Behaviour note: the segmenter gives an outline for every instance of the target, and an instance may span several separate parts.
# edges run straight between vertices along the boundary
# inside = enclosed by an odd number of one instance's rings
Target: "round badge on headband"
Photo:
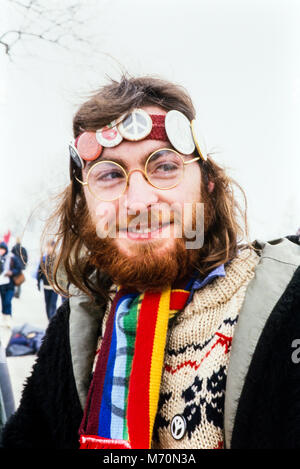
[[[191,129],[190,123],[186,116],[182,113],[176,110],[171,110],[166,114],[165,123],[165,127],[167,135],[171,143],[176,150],[183,154],[189,155],[195,150],[195,146]]]
[[[75,146],[71,143],[69,143],[69,152],[70,156],[76,165],[78,167],[82,169],[84,166],[84,162],[80,156]]]
[[[207,160],[207,151],[205,139],[201,133],[199,123],[196,119],[191,122],[191,129],[194,141],[198,152],[201,158],[205,161]]]
[[[99,143],[104,147],[114,147],[118,145],[122,142],[123,138],[119,131],[117,127],[117,121],[112,121],[111,123],[100,129],[96,131],[96,138]]]
[[[91,132],[85,131],[80,135],[76,141],[76,146],[79,154],[82,159],[86,161],[92,161],[96,159],[101,154],[102,150],[102,145],[97,141],[95,132]]]
[[[152,120],[149,114],[145,111],[141,109],[135,109],[118,125],[118,129],[123,138],[130,141],[138,141],[143,139],[148,136],[151,132],[152,128]]]

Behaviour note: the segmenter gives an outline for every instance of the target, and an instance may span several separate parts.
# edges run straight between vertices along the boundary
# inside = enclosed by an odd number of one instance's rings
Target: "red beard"
[[[184,238],[178,239],[174,239],[173,247],[164,253],[164,255],[156,253],[157,247],[161,240],[147,243],[143,243],[136,246],[136,255],[128,256],[117,247],[115,239],[110,238],[100,239],[97,234],[95,227],[88,215],[88,220],[82,223],[81,228],[81,236],[86,246],[90,253],[90,262],[98,269],[105,272],[116,285],[120,285],[136,289],[137,291],[154,290],[161,290],[179,280],[189,276],[194,272],[197,261],[199,257],[199,250],[193,249],[186,249]]]

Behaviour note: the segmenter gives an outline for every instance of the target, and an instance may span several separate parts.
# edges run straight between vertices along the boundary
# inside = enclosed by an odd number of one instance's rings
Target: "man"
[[[16,240],[16,244],[13,246],[12,251],[13,254],[18,257],[22,266],[22,270],[25,270],[26,266],[28,262],[28,255],[27,251],[25,247],[21,245],[21,241],[19,237],[17,237]],[[16,285],[15,288],[14,297],[16,298],[20,298],[21,292],[21,285]]]
[[[2,325],[9,327],[11,327],[12,323],[12,301],[14,294],[14,284],[13,277],[18,275],[21,273],[22,267],[20,260],[13,253],[9,252],[6,242],[0,242],[0,292],[2,304]]]
[[[73,121],[75,142],[70,147],[70,183],[48,228],[59,219],[56,265],[53,273],[54,283],[63,293],[68,287],[69,301],[62,305],[50,323],[38,360],[25,388],[19,409],[6,425],[3,434],[3,447],[92,448],[189,448],[300,447],[299,398],[300,367],[298,358],[300,287],[300,247],[286,238],[267,243],[241,244],[248,225],[242,226],[239,207],[233,194],[233,182],[206,152],[192,102],[185,90],[169,82],[148,77],[111,82],[80,107]]]

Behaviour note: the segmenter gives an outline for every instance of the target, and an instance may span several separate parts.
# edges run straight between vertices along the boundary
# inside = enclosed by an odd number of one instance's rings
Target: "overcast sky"
[[[243,187],[248,197],[250,232],[251,238],[270,239],[294,233],[300,225],[300,194],[299,185],[300,163],[300,33],[299,28],[300,4],[298,0],[130,0],[88,0],[82,3],[82,16],[84,22],[77,31],[91,41],[90,47],[74,42],[70,51],[33,39],[22,40],[15,46],[11,61],[0,48],[0,129],[1,184],[0,235],[8,229],[13,229],[15,235],[36,205],[50,195],[68,183],[68,157],[67,144],[71,136],[72,115],[89,92],[104,84],[106,74],[117,79],[123,67],[133,75],[155,74],[185,86],[193,98],[209,149],[217,146],[221,151],[215,157]],[[10,1],[2,0],[0,27],[5,30],[20,24],[22,13]],[[37,234],[29,231],[24,234],[24,243],[34,247],[38,242]],[[58,3],[61,8],[71,2],[62,0]],[[38,209],[32,216],[40,217]]]

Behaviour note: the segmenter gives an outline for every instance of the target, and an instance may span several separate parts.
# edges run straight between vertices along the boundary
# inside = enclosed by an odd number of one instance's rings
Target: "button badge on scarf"
[[[198,152],[201,158],[205,161],[207,160],[207,150],[205,141],[203,136],[201,133],[199,123],[197,120],[192,120],[191,125],[191,129],[194,141]]]
[[[172,437],[176,440],[181,440],[185,434],[186,432],[187,426],[185,418],[182,415],[178,414],[173,417],[170,428],[171,428],[171,433]]]
[[[78,167],[82,169],[84,167],[84,163],[77,150],[75,146],[71,143],[69,143],[69,152],[70,156],[76,165]]]
[[[100,155],[102,151],[102,147],[98,141],[97,141],[95,132],[84,131],[79,137],[77,141],[77,149],[81,158],[86,161],[92,161],[96,159]]]
[[[166,113],[165,123],[165,127],[167,135],[171,143],[176,150],[183,154],[187,155],[191,154],[195,150],[195,146],[192,134],[190,122],[185,115],[178,111],[173,110]]]
[[[121,134],[119,132],[117,126],[117,121],[112,121],[111,123],[104,127],[96,131],[96,138],[99,143],[104,147],[114,147],[118,145],[122,142],[123,138]]]
[[[152,120],[150,116],[144,110],[140,109],[136,109],[131,113],[118,125],[118,129],[121,135],[126,139],[130,141],[138,141],[143,139],[151,133],[152,127]]]

